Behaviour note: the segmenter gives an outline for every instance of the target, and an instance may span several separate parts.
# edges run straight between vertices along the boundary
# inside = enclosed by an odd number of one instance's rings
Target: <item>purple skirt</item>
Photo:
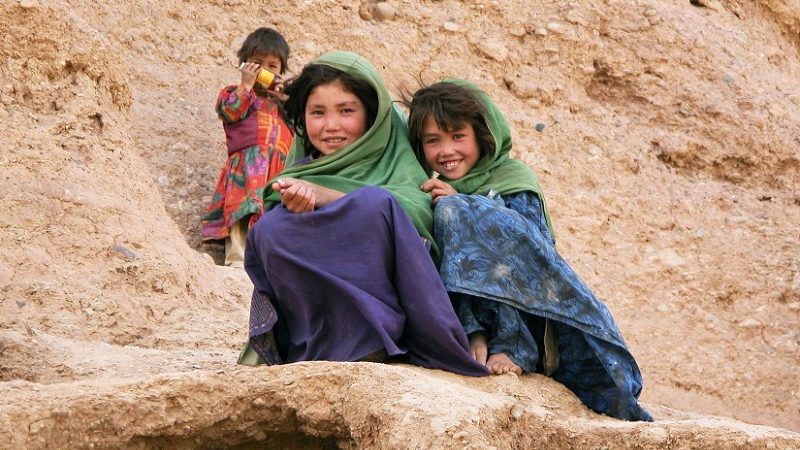
[[[387,190],[365,186],[332,203],[309,213],[292,213],[280,205],[266,213],[249,232],[245,256],[245,268],[255,287],[251,304],[249,344],[269,364],[317,360],[338,361],[355,361],[379,351],[416,365],[473,376],[487,375],[486,369],[469,355],[467,339],[424,242],[403,210]]]

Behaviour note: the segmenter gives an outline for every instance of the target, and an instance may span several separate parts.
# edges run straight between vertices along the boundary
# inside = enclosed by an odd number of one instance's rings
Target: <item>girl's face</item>
[[[273,74],[280,75],[282,70],[282,65],[281,60],[279,56],[274,54],[260,53],[256,53],[247,59],[247,63],[255,63],[259,64],[262,68],[267,70],[273,73]]]
[[[432,115],[428,115],[424,122],[421,141],[425,158],[433,171],[450,180],[457,180],[467,175],[480,158],[480,148],[472,124],[468,122],[463,122],[455,129],[446,132],[440,129]]]
[[[367,115],[365,106],[356,95],[345,90],[344,85],[338,80],[329,83],[318,85],[309,94],[305,108],[305,123],[307,135],[313,146],[323,154],[328,155],[354,142],[366,132]]]

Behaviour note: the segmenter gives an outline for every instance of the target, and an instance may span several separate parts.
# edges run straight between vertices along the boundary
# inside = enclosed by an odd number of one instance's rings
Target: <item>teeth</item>
[[[452,169],[457,166],[459,162],[457,161],[448,161],[441,164],[447,169]]]

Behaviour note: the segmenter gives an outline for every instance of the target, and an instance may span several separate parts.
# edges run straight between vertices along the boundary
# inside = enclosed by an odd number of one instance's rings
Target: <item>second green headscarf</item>
[[[555,236],[547,204],[537,176],[531,168],[522,162],[511,158],[510,153],[512,146],[511,130],[503,114],[488,95],[471,82],[457,79],[447,79],[442,82],[454,83],[466,88],[475,93],[485,110],[485,120],[495,142],[495,149],[493,155],[487,155],[480,159],[467,175],[457,180],[447,181],[458,193],[485,195],[492,191],[502,195],[528,191],[535,192],[541,200],[548,228],[552,236]]]
[[[351,52],[338,51],[325,54],[311,63],[331,66],[358,79],[368,82],[378,94],[379,104],[374,124],[354,143],[331,154],[300,165],[293,165],[304,157],[302,143],[295,139],[284,170],[275,180],[287,177],[297,178],[346,193],[367,185],[373,185],[387,189],[400,204],[412,221],[419,233],[433,245],[432,254],[438,260],[438,251],[431,234],[432,216],[430,195],[420,190],[420,186],[428,178],[415,157],[406,134],[404,115],[393,106],[391,96],[373,65],[363,57]],[[269,209],[272,204],[280,201],[280,194],[271,190],[270,183],[264,193],[265,209]]]

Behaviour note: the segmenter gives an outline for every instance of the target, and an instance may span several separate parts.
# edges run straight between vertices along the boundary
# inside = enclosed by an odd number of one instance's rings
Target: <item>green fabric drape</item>
[[[375,185],[389,190],[411,219],[419,233],[433,245],[432,254],[438,261],[438,251],[431,234],[432,216],[430,195],[419,189],[427,177],[414,155],[407,137],[404,114],[394,106],[390,95],[374,66],[366,59],[354,53],[341,51],[324,54],[311,64],[323,64],[341,70],[354,77],[366,81],[376,90],[379,100],[377,115],[374,124],[354,143],[333,153],[301,165],[292,165],[303,158],[303,146],[299,139],[295,139],[284,170],[275,180],[287,177],[297,178],[346,193],[367,185]],[[270,189],[271,182],[264,194],[265,210],[280,200],[280,195]]]
[[[492,191],[502,195],[516,193],[524,191],[533,191],[538,195],[542,203],[547,225],[552,236],[555,236],[547,204],[537,176],[531,168],[522,162],[511,158],[512,141],[510,128],[502,113],[488,95],[471,82],[457,79],[447,79],[443,81],[460,85],[469,89],[477,94],[479,100],[486,110],[485,119],[495,141],[495,153],[481,158],[467,175],[457,180],[446,180],[458,193],[485,195]]]

